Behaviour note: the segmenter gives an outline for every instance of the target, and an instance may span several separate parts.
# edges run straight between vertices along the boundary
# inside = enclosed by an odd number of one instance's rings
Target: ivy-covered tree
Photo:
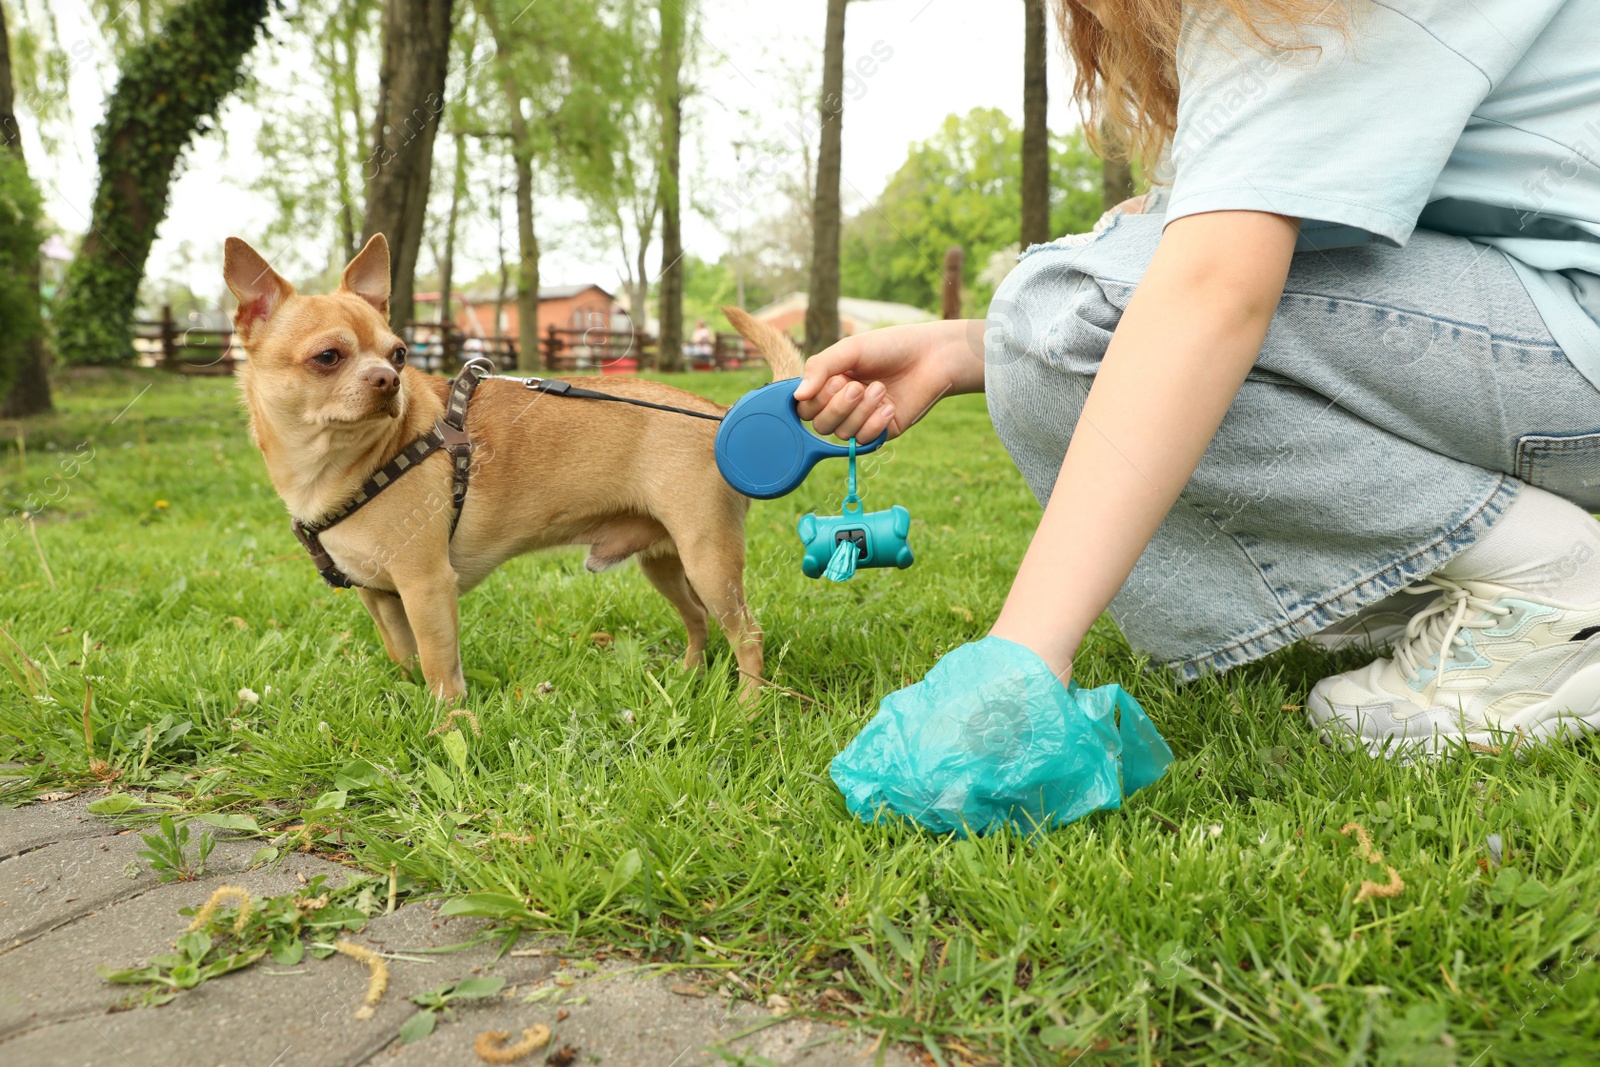
[[[51,403],[39,303],[40,202],[38,192],[28,173],[16,120],[10,46],[4,8],[0,5],[0,399],[0,414],[10,417],[37,414],[50,409]]]
[[[174,7],[160,29],[128,51],[98,134],[99,183],[93,204],[91,225],[70,268],[55,316],[58,356],[71,363],[107,363],[132,359],[131,326],[149,251],[168,209],[170,188],[184,151],[197,134],[207,129],[222,101],[242,84],[244,60],[256,42],[268,10],[268,0],[186,0]]]

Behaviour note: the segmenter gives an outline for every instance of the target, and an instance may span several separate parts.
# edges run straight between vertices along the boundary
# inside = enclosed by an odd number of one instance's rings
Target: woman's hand
[[[807,362],[802,383],[795,391],[800,416],[812,422],[819,433],[869,442],[886,430],[895,438],[922,418],[942,396],[983,391],[983,320],[948,320],[891,327],[845,338]]]

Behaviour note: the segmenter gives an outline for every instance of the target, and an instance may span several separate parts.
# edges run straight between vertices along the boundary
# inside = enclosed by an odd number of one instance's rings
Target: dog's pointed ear
[[[387,318],[391,290],[390,257],[388,244],[383,234],[379,233],[373,236],[362,250],[346,267],[342,276],[341,288],[362,298]]]
[[[228,286],[240,303],[234,318],[236,330],[246,339],[255,327],[266,322],[288,298],[295,295],[294,287],[274,270],[261,255],[245,242],[235,237],[228,237],[225,243],[224,277]]]

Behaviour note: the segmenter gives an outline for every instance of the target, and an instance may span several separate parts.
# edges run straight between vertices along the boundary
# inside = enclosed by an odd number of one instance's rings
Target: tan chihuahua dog
[[[322,545],[340,570],[354,580],[392,660],[407,666],[418,658],[428,687],[441,699],[465,692],[458,642],[458,598],[510,557],[549,546],[589,545],[587,568],[598,572],[636,556],[644,576],[675,606],[687,629],[686,668],[703,665],[710,613],[733,645],[747,698],[760,685],[763,639],[743,593],[744,521],[750,501],[723,481],[713,457],[714,421],[623,404],[540,394],[511,379],[482,380],[468,408],[466,429],[473,443],[469,488],[452,537],[451,458],[445,451],[428,457],[367,504],[321,534]],[[226,240],[225,279],[239,303],[234,326],[249,355],[239,376],[252,436],[264,457],[269,476],[294,519],[313,524],[339,511],[376,472],[437,423],[447,406],[448,381],[405,365],[405,344],[389,329],[390,259],[385,238],[377,234],[347,267],[335,293],[300,296],[256,251],[236,237]],[[705,399],[654,381],[586,378],[583,384],[617,395],[719,415],[725,409]],[[732,308],[736,322],[781,379],[800,375],[803,358],[786,336]]]

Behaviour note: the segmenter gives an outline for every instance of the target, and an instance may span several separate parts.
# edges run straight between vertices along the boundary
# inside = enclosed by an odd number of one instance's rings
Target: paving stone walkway
[[[644,975],[615,960],[591,970],[568,967],[554,949],[528,941],[496,963],[494,944],[424,957],[427,963],[391,961],[389,989],[371,1020],[353,1018],[367,987],[367,971],[352,959],[337,956],[284,969],[267,961],[188,991],[163,1007],[113,1011],[130,989],[101,981],[96,966],[133,966],[170,949],[185,920],[177,909],[203,902],[218,884],[240,884],[257,896],[290,892],[319,873],[341,880],[343,867],[296,853],[270,870],[243,871],[260,841],[218,839],[205,876],[193,882],[161,884],[135,853],[144,847],[139,835],[88,814],[82,797],[0,810],[0,1063],[12,1067],[347,1067],[364,1064],[404,1067],[482,1063],[471,1047],[479,1032],[546,1024],[555,1032],[549,1047],[517,1062],[543,1065],[550,1052],[571,1047],[571,1063],[681,1067],[726,1063],[910,1067],[911,1059],[892,1047],[879,1059],[862,1040],[830,1024],[792,1019],[779,1022],[750,1002],[679,995],[685,980]],[[372,920],[353,940],[383,951],[404,953],[471,940],[480,921],[440,916],[425,903],[410,903]],[[409,1045],[398,1041],[399,1026],[416,1010],[407,997],[473,975],[498,975],[508,983],[501,997],[468,1005],[426,1039]],[[527,993],[555,984],[562,995],[526,1004]]]

